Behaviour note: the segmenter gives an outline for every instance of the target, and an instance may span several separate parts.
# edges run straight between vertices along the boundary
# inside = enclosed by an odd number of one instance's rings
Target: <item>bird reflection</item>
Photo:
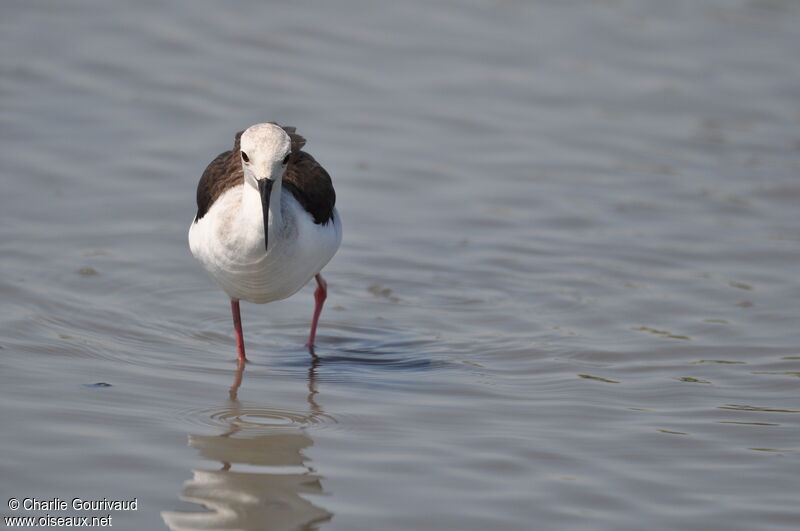
[[[216,436],[189,435],[189,446],[197,450],[204,459],[221,462],[221,468],[213,470],[193,470],[193,478],[184,483],[180,499],[203,505],[209,512],[162,512],[162,518],[171,530],[224,529],[258,530],[308,529],[333,517],[332,513],[314,504],[301,495],[324,493],[320,477],[307,463],[309,459],[302,452],[314,443],[304,429],[259,425],[254,426],[242,418],[243,408],[238,399],[238,391],[242,381],[244,365],[240,364],[229,393],[226,418],[231,419],[227,430]],[[308,373],[308,389],[309,419],[323,412],[316,401],[316,369],[320,361],[313,352]],[[250,409],[249,414],[272,416],[281,413],[264,410],[254,411]],[[264,467],[281,467],[280,473],[263,472]],[[302,467],[304,471],[284,473],[288,467]]]

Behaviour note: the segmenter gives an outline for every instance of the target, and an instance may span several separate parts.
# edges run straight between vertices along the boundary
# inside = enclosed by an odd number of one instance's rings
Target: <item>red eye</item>
[[[249,162],[249,158],[245,152],[243,150],[241,153],[241,156],[244,162]]]

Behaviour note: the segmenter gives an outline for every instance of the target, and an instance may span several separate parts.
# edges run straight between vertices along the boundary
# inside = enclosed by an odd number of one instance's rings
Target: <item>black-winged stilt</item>
[[[198,183],[197,194],[198,211],[189,231],[189,242],[192,254],[201,262],[211,276],[230,297],[239,359],[240,363],[246,361],[239,305],[240,300],[256,303],[265,303],[286,298],[300,290],[312,277],[316,278],[315,307],[309,337],[309,347],[313,348],[318,321],[327,292],[327,285],[320,272],[335,254],[341,242],[342,226],[335,204],[335,192],[329,175],[311,155],[301,150],[306,140],[295,132],[295,127],[283,127],[273,123],[259,123],[236,135],[233,149],[220,154],[209,164]]]

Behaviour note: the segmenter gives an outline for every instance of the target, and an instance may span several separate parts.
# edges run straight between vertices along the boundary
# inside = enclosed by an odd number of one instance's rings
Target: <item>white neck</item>
[[[261,230],[263,222],[263,209],[259,189],[245,179],[242,195],[242,200],[238,215],[238,222],[247,226],[247,232],[251,234],[258,234],[262,242],[263,250],[263,234]],[[282,178],[275,180],[271,190],[268,227],[264,227],[264,231],[268,231],[268,244],[270,248],[276,243],[279,230],[282,225],[283,218],[281,208]]]

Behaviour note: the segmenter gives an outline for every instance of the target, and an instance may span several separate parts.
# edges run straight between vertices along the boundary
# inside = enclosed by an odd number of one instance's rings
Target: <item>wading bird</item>
[[[233,149],[220,154],[206,168],[197,186],[197,214],[189,229],[189,243],[192,254],[201,262],[209,274],[230,297],[239,362],[246,360],[239,304],[241,300],[262,304],[286,298],[297,292],[312,278],[316,278],[315,305],[308,343],[313,349],[318,321],[327,293],[327,285],[320,272],[338,250],[342,236],[342,226],[335,204],[335,192],[329,175],[311,155],[301,150],[306,140],[295,132],[295,127],[283,127],[274,123],[259,123],[236,135]]]

